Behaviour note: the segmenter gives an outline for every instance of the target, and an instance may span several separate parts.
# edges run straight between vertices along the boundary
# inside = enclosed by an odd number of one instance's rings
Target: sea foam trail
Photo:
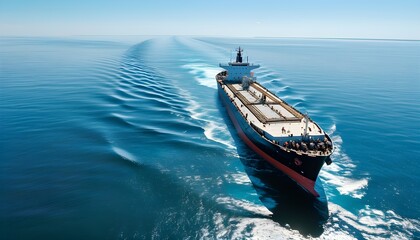
[[[331,203],[329,205],[331,216],[324,225],[324,232],[318,237],[304,236],[296,230],[290,228],[288,224],[282,225],[270,219],[271,213],[265,208],[261,206],[245,200],[240,200],[229,197],[223,197],[221,196],[216,198],[216,202],[235,212],[242,211],[254,214],[254,215],[238,217],[232,216],[228,219],[220,213],[216,213],[213,217],[213,221],[216,226],[213,230],[204,228],[201,230],[202,238],[210,237],[210,232],[217,235],[217,238],[230,238],[237,239],[241,238],[252,239],[282,239],[286,236],[290,239],[358,239],[362,238],[369,239],[410,239],[415,238],[415,232],[420,232],[420,221],[401,217],[391,210],[383,211],[371,208],[367,205],[355,214],[348,211],[339,205]],[[234,222],[236,224],[229,224]]]
[[[186,109],[191,113],[191,117],[202,122],[203,124],[204,134],[207,139],[220,143],[231,149],[237,149],[234,145],[233,140],[225,124],[219,124],[224,120],[213,113],[219,111],[217,108],[209,105],[203,106],[204,102],[199,98],[203,96],[195,96],[191,93],[185,90],[181,90],[180,93],[189,103]],[[193,77],[196,82],[201,85],[213,89],[217,89],[217,83],[216,85],[215,75],[221,71],[221,69],[202,62],[200,59],[185,59],[186,63],[182,65],[182,68],[186,69]],[[197,44],[196,41],[188,41],[188,45]],[[202,44],[199,41],[198,44]]]
[[[191,63],[183,66],[183,68],[184,68],[188,69],[191,74],[195,76],[195,80],[201,85],[212,88],[217,89],[217,83],[216,85],[215,75],[221,71],[220,68],[216,68],[204,63]]]
[[[344,231],[349,236],[356,236],[360,235],[367,239],[384,239],[388,238],[393,239],[410,239],[415,238],[415,233],[420,231],[420,220],[403,218],[391,210],[383,210],[373,209],[368,205],[366,205],[355,214],[350,212],[339,205],[331,203],[329,205],[331,216],[326,226],[326,230],[324,235],[332,235],[337,231]]]
[[[123,149],[113,146],[112,149],[115,153],[124,159],[130,162],[138,164],[140,163],[136,157],[132,154]]]
[[[366,193],[365,190],[368,185],[368,178],[355,179],[352,175],[353,170],[357,167],[352,160],[342,149],[343,139],[339,136],[333,134],[336,130],[336,126],[335,124],[329,129],[328,133],[332,138],[335,148],[334,152],[331,157],[333,161],[333,164],[324,166],[320,173],[320,177],[326,184],[328,186],[335,186],[335,189],[342,195],[347,195],[353,198],[361,199]],[[327,187],[326,191],[328,195],[332,196],[334,195],[332,187]]]
[[[199,121],[203,123],[204,134],[206,137],[208,139],[222,144],[230,149],[236,149],[233,143],[233,141],[225,124],[218,124],[217,120],[213,117],[209,116],[206,108],[204,108],[200,105],[198,101],[194,100],[192,96],[186,91],[179,89],[181,94],[189,103],[187,108],[185,109],[189,111],[192,118]]]

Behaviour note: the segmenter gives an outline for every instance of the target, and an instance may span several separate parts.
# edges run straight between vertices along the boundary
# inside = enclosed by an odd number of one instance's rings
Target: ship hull
[[[236,107],[231,101],[229,97],[222,87],[222,83],[218,82],[218,90],[219,96],[228,113],[229,116],[234,125],[237,132],[241,139],[255,152],[274,167],[285,174],[302,187],[302,188],[315,197],[319,197],[319,194],[314,190],[316,180],[319,172],[328,156],[310,156],[296,153],[295,151],[287,151],[265,139],[256,131],[251,126],[245,118],[241,114]]]

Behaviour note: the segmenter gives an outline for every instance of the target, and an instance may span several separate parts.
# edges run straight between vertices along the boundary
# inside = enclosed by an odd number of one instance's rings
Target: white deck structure
[[[247,90],[243,89],[241,84],[237,83],[225,83],[227,84],[222,85],[225,91],[228,95],[233,103],[247,120],[247,121],[272,136],[271,137],[267,136],[267,137],[281,142],[281,138],[298,137],[306,135],[315,139],[320,138],[322,139],[325,133],[320,127],[311,120],[262,86],[258,82],[253,82]]]

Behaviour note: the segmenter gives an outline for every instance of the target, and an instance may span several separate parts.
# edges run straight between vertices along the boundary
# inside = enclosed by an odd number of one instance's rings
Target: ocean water
[[[420,239],[420,176],[419,172],[420,140],[420,41],[308,39],[154,37],[129,37],[18,38],[1,37],[0,45],[0,239],[7,239],[259,239],[289,239],[312,238],[335,239]],[[262,84],[316,121],[331,135],[336,145],[332,166],[323,166],[316,187],[323,194],[320,200],[307,199],[286,177],[277,174],[240,141],[217,95],[214,75],[220,71],[217,63],[229,61],[234,55],[231,51],[241,45],[250,61],[263,66],[254,73]]]

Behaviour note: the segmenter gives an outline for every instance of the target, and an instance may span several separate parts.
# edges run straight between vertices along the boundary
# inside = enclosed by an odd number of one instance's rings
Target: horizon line
[[[5,37],[6,38],[16,38],[23,37],[27,38],[31,37],[40,38],[46,37],[44,38],[81,37],[92,37],[96,36],[117,37],[131,37],[140,36],[145,37],[149,36],[151,37],[156,36],[175,37],[179,36],[190,37],[203,37],[226,38],[256,38],[277,39],[281,38],[286,39],[284,38],[303,39],[311,39],[334,40],[350,40],[381,41],[420,41],[420,39],[398,38],[378,38],[356,37],[320,37],[298,36],[237,36],[215,35],[205,35],[183,34],[174,35],[172,34],[120,34],[115,35],[113,34],[80,34],[58,35],[0,35],[1,38]]]

